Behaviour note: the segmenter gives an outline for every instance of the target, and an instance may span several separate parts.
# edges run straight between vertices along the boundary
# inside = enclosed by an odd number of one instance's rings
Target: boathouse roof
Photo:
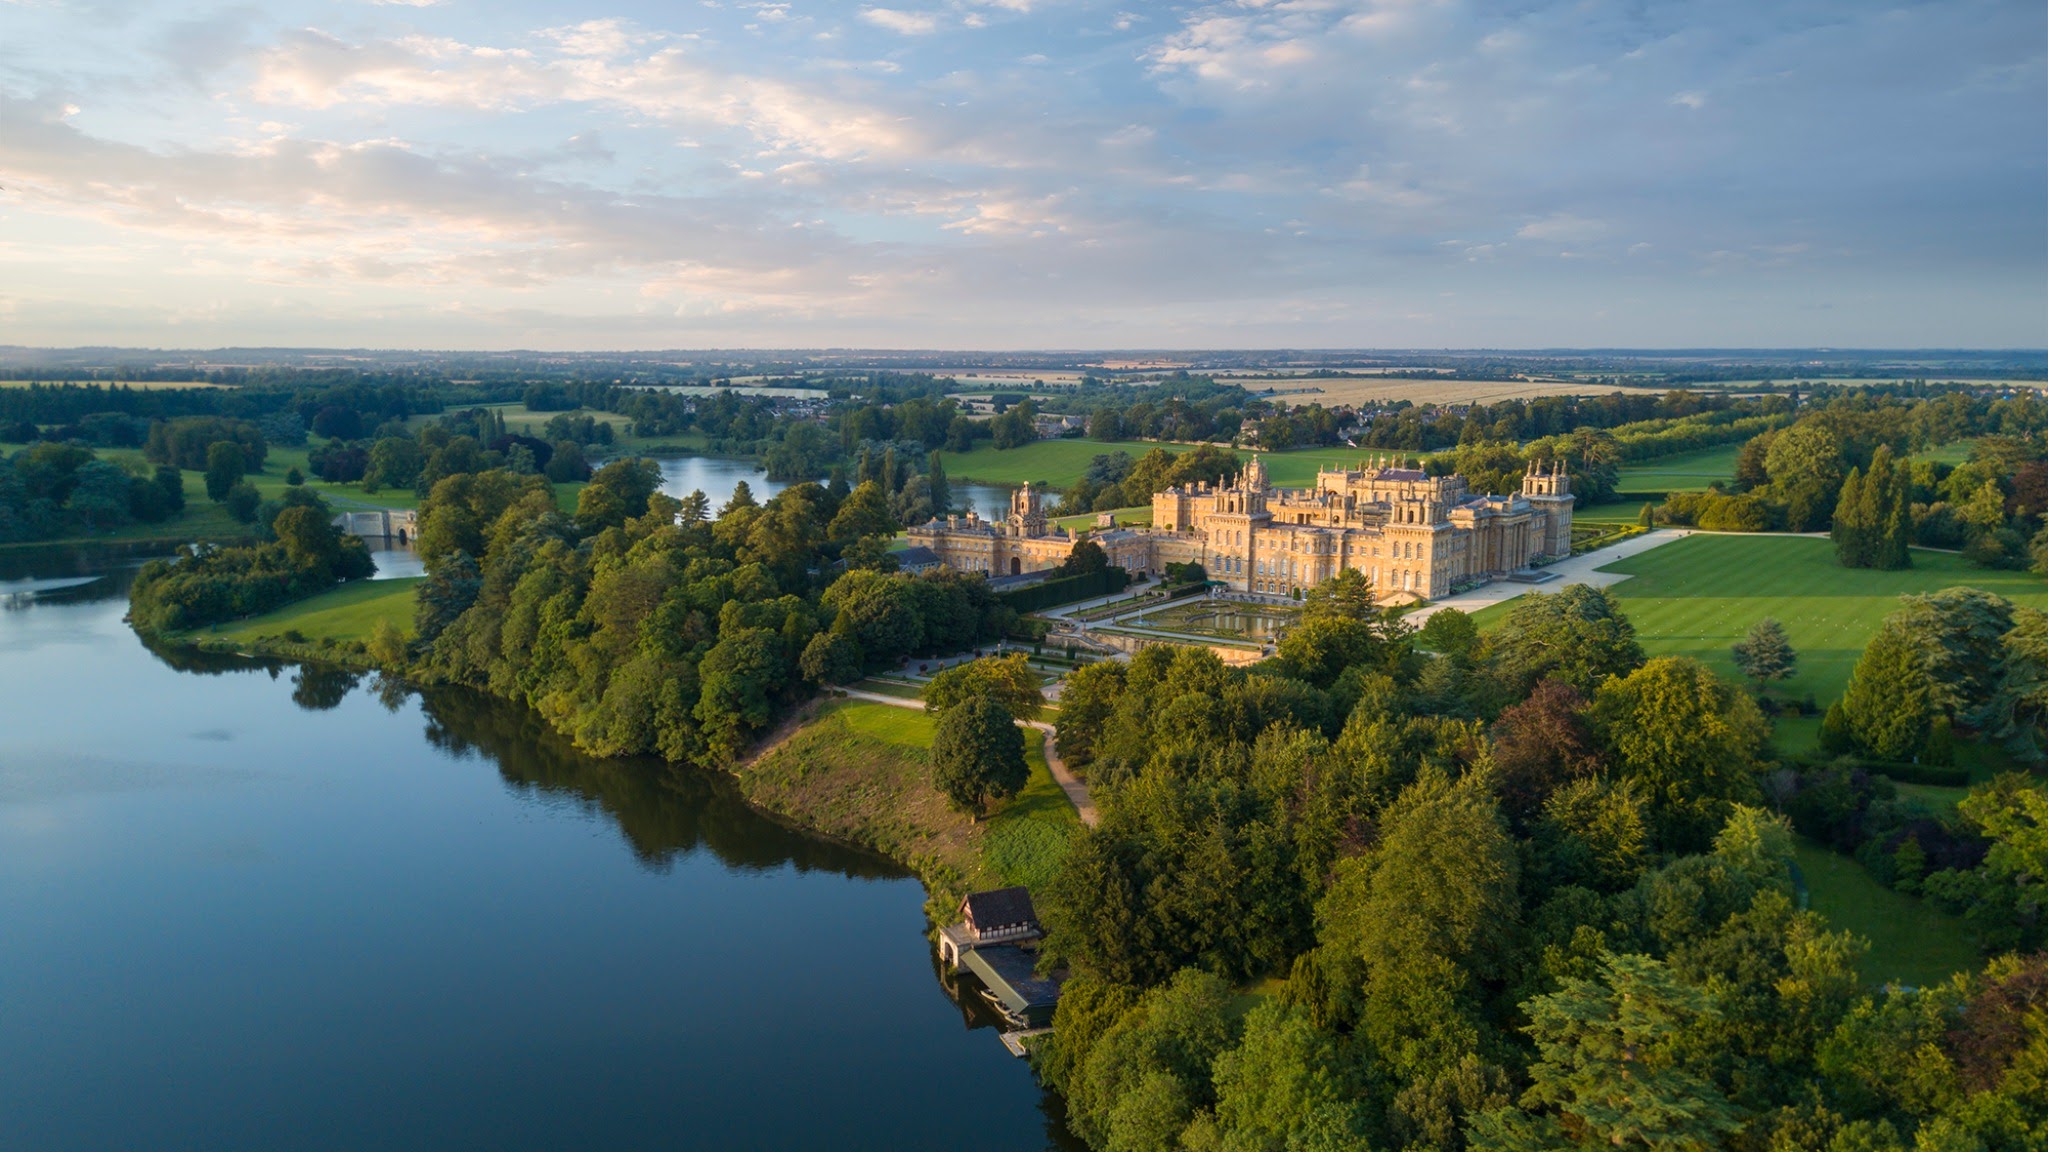
[[[978,931],[986,931],[1019,925],[1036,925],[1038,920],[1027,888],[1019,886],[968,895],[963,902],[962,911],[967,922]]]

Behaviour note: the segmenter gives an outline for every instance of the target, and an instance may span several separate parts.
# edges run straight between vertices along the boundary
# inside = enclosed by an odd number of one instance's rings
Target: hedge
[[[1852,761],[1855,766],[1871,774],[1882,775],[1900,783],[1947,787],[1964,787],[1970,783],[1970,770],[1964,767],[1932,765],[1880,760],[1853,756],[1845,756],[1833,759],[1801,757],[1796,761],[1808,769],[1827,768],[1841,761]]]
[[[1058,578],[999,594],[998,599],[1021,614],[1123,591],[1129,582],[1128,573],[1122,568],[1112,566],[1097,572]]]

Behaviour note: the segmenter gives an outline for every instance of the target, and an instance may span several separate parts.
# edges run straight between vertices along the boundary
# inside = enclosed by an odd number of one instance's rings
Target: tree
[[[1870,756],[1897,761],[1908,761],[1919,753],[1937,707],[1924,649],[1915,641],[1906,625],[1896,614],[1885,621],[1857,661],[1840,704],[1847,729],[1855,744]]]
[[[739,509],[759,507],[746,480],[738,480],[728,501],[719,511],[719,518],[724,518]]]
[[[1732,646],[1732,654],[1737,667],[1743,675],[1756,683],[1757,690],[1760,694],[1768,682],[1789,678],[1795,670],[1797,657],[1781,624],[1773,618],[1765,617],[1752,626],[1745,639]]]
[[[237,482],[230,487],[222,502],[232,518],[241,523],[248,524],[254,522],[261,503],[261,496],[257,489],[245,480]]]
[[[1611,679],[1601,686],[1594,701],[1595,726],[1621,777],[1643,783],[1653,804],[1652,818],[1663,846],[1680,850],[1702,849],[1726,820],[1732,803],[1749,803],[1757,799],[1756,757],[1767,735],[1767,726],[1753,702],[1695,659],[1661,656],[1626,676]]]
[[[1536,683],[1547,676],[1557,676],[1584,693],[1592,693],[1608,676],[1625,675],[1643,664],[1643,654],[1631,624],[1621,612],[1619,601],[1607,590],[1574,584],[1555,594],[1527,594],[1515,600],[1507,617],[1486,643],[1492,665],[1513,697],[1525,696]]]
[[[1302,614],[1305,620],[1321,617],[1361,620],[1375,619],[1382,614],[1373,593],[1369,579],[1359,569],[1347,567],[1307,591],[1304,598]]]
[[[102,460],[93,460],[78,468],[73,476],[74,484],[67,505],[68,509],[90,529],[113,527],[126,522],[131,514],[133,480],[129,475],[115,464]]]
[[[943,517],[951,511],[951,490],[944,470],[941,452],[934,450],[928,454],[926,478],[933,516]]]
[[[2005,741],[2008,748],[2024,760],[2037,762],[2043,759],[2044,730],[2048,730],[2048,613],[2024,606],[2013,609],[2012,626],[2001,639],[2001,672],[1997,690],[1985,711],[1992,734]]]
[[[388,670],[400,670],[404,668],[408,654],[408,647],[403,633],[387,618],[379,618],[374,625],[371,637],[367,644],[368,655],[381,668]]]
[[[475,560],[468,552],[458,551],[439,563],[431,565],[415,592],[415,631],[422,643],[431,643],[476,601],[482,585],[482,578]]]
[[[1596,979],[1565,978],[1559,991],[1525,1003],[1539,1056],[1529,1073],[1533,1084],[1522,1100],[1524,1109],[1554,1108],[1565,1124],[1545,1114],[1531,1119],[1506,1110],[1489,1113],[1474,1124],[1472,1147],[1478,1152],[1531,1148],[1646,1148],[1669,1152],[1713,1152],[1742,1127],[1740,1114],[1712,1080],[1686,1065],[1686,1036],[1719,1016],[1711,997],[1679,981],[1664,963],[1647,956],[1607,954],[1601,956]]]
[[[939,714],[931,751],[934,786],[957,806],[980,818],[991,801],[1015,795],[1028,781],[1024,737],[1006,706],[994,700],[979,697],[956,705]]]
[[[1872,492],[1875,476],[1867,481],[1859,469],[1852,467],[1843,483],[1836,503],[1831,532],[1839,562],[1843,567],[1860,568],[1872,567],[1880,512]]]
[[[290,487],[299,487],[305,483],[305,478],[301,470],[294,466],[288,470],[285,476],[285,483]]]
[[[888,497],[878,482],[869,479],[856,486],[842,503],[827,528],[827,534],[833,540],[845,542],[868,536],[892,536],[900,526],[890,511]]]
[[[1043,698],[1037,674],[1029,669],[1026,654],[1018,652],[999,657],[987,657],[945,669],[932,678],[925,692],[926,707],[930,712],[941,713],[970,700],[985,699],[998,703],[1017,721],[1035,720],[1043,708]]]
[[[1480,640],[1478,629],[1470,615],[1454,608],[1440,608],[1431,614],[1416,636],[1417,644],[1424,649],[1435,652],[1462,663],[1468,663],[1479,646]]]
[[[234,441],[222,440],[208,446],[205,457],[206,461],[205,484],[208,497],[216,503],[225,503],[230,491],[246,472],[245,456],[242,446]]]
[[[1544,680],[1526,701],[1504,710],[1491,728],[1496,783],[1504,807],[1518,817],[1526,817],[1541,809],[1554,791],[1575,779],[1598,777],[1604,766],[1604,758],[1592,731],[1588,698],[1561,680]]]
[[[860,647],[845,634],[822,630],[807,643],[799,658],[799,669],[805,678],[816,684],[848,684],[861,677]]]
[[[1056,731],[1061,756],[1073,769],[1083,769],[1094,760],[1097,743],[1126,689],[1126,666],[1122,661],[1104,660],[1079,668],[1067,676],[1063,685]]]
[[[273,520],[273,532],[284,549],[286,557],[295,569],[312,574],[323,580],[330,579],[341,553],[340,534],[323,510],[307,506],[286,507]]]
[[[1111,566],[1106,554],[1099,544],[1084,535],[1072,548],[1057,570],[1059,576],[1091,575],[1105,571]]]

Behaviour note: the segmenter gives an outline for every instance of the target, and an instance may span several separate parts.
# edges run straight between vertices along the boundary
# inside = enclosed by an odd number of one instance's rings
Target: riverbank
[[[929,753],[934,723],[926,713],[873,701],[847,699],[824,702],[786,738],[773,742],[764,754],[733,769],[745,799],[810,831],[876,851],[914,870],[925,881],[934,923],[944,923],[967,892],[1011,885],[1039,887],[1050,880],[1082,822],[1045,762],[1042,733],[1033,730],[1025,743],[1030,776],[1025,789],[980,822],[954,809],[930,783]]]
[[[930,783],[931,718],[920,710],[865,700],[820,698],[804,705],[731,770],[747,802],[809,832],[874,851],[914,871],[925,884],[933,923],[943,923],[968,891],[1019,884],[1034,888],[1049,882],[1082,820],[1045,759],[1046,732],[1033,728],[1026,740],[1029,780],[1023,791],[980,822],[954,809]],[[417,578],[349,583],[256,617],[204,630],[151,638],[153,642],[215,653],[265,657],[365,671],[378,670],[367,643],[381,620],[410,635]]]

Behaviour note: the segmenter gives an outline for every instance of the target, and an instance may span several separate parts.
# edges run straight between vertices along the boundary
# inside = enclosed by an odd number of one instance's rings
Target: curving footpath
[[[1024,725],[1038,730],[1045,734],[1044,756],[1052,776],[1074,807],[1083,824],[1092,827],[1098,824],[1099,814],[1091,800],[1087,785],[1072,775],[1058,754],[1056,732],[1053,725],[1040,721],[1025,721]],[[840,690],[849,698],[923,711],[927,710],[923,701],[848,688]]]

